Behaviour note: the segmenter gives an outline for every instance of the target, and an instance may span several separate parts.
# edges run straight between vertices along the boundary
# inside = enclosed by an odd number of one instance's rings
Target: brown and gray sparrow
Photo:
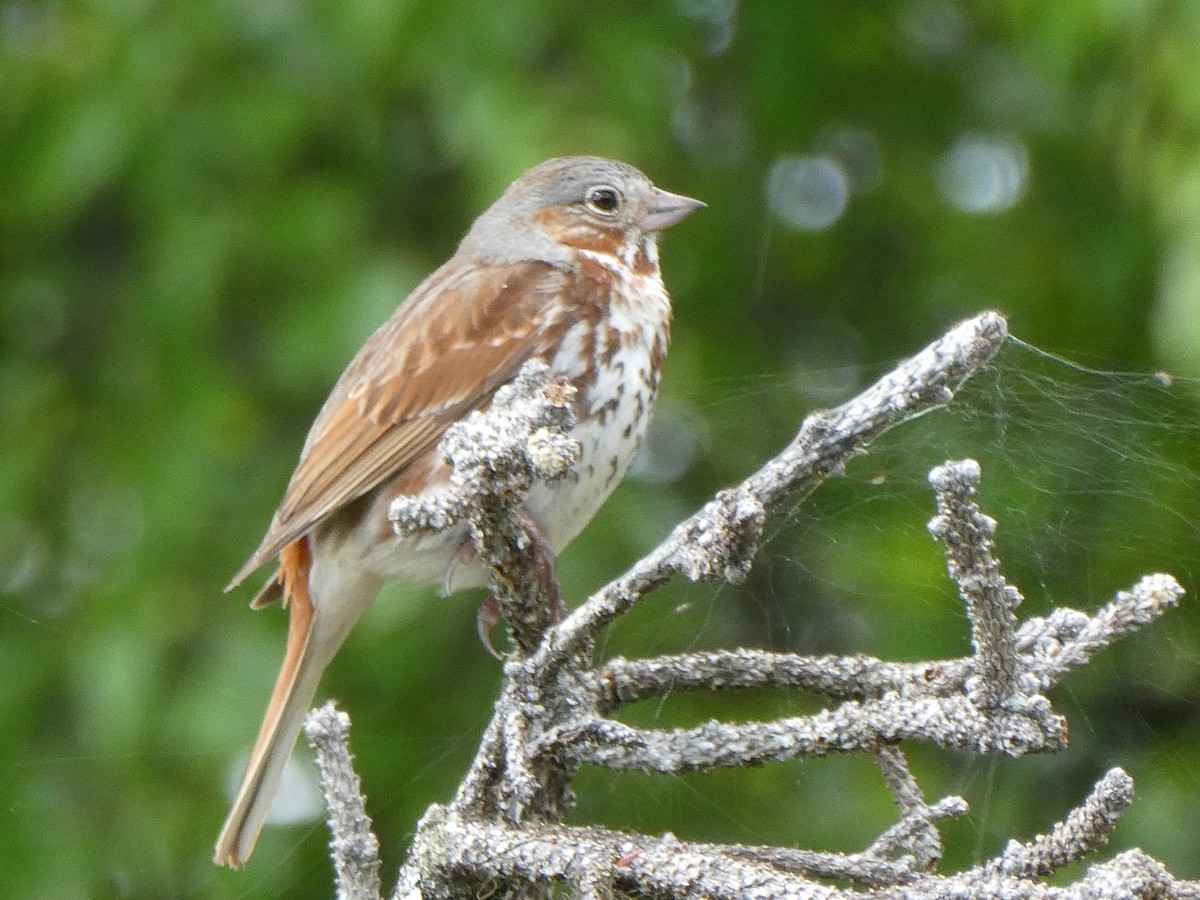
[[[422,283],[366,343],[341,376],[311,428],[283,499],[259,547],[229,584],[230,590],[276,555],[280,567],[251,605],[258,609],[278,599],[291,611],[285,657],[239,792],[215,846],[214,862],[238,868],[252,853],[283,770],[325,668],[385,581],[397,578],[416,585],[445,583],[448,590],[482,585],[485,577],[480,563],[453,565],[465,538],[462,528],[432,535],[397,536],[386,516],[395,497],[433,492],[448,481],[448,467],[436,449],[447,426],[480,408],[533,357],[573,384],[576,424],[571,434],[583,448],[574,477],[532,487],[523,507],[554,553],[577,535],[622,478],[647,428],[668,343],[671,308],[658,266],[657,235],[705,204],[657,189],[638,169],[616,161],[584,156],[549,160],[522,175],[475,221],[453,256]]]

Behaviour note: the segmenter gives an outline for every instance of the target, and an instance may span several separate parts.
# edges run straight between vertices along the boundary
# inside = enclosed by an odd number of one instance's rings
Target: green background
[[[613,630],[600,652],[638,654],[743,645],[916,659],[967,652],[967,623],[924,525],[933,510],[923,473],[947,457],[974,456],[984,464],[983,506],[999,520],[1004,567],[1035,615],[1061,604],[1092,610],[1147,571],[1166,570],[1196,588],[1200,309],[1200,6],[1169,2],[799,3],[794,0],[638,2],[60,2],[0,2],[0,895],[8,897],[328,897],[331,881],[322,822],[268,830],[246,871],[219,871],[208,862],[237,758],[250,746],[283,648],[284,616],[246,610],[252,587],[224,597],[220,589],[260,538],[318,406],[347,359],[422,276],[448,256],[470,221],[523,169],[553,155],[588,152],[632,161],[665,188],[704,199],[711,207],[665,237],[662,264],[677,307],[674,340],[647,460],[560,561],[566,595],[573,604],[653,546],[681,516],[776,452],[809,409],[838,402],[966,316],[996,307],[1022,340],[1103,371],[1173,372],[1176,381],[1085,372],[1012,345],[954,408],[893,432],[841,479],[779,513],[749,581],[736,589],[671,584]],[[1110,651],[1053,693],[1072,725],[1071,748],[1052,757],[994,761],[913,747],[914,763],[929,796],[964,793],[973,813],[947,828],[948,866],[963,866],[1046,829],[1112,764],[1134,775],[1138,798],[1116,833],[1119,846],[1139,845],[1183,876],[1200,877],[1197,743],[1200,738],[1200,622],[1189,596],[1183,609]],[[323,687],[353,715],[355,746],[391,882],[422,808],[451,794],[486,721],[500,673],[473,635],[478,595],[442,599],[389,587],[332,666]],[[849,757],[669,779],[585,771],[575,819],[693,838],[860,850],[895,818],[870,760]],[[626,721],[664,726],[815,710],[811,698],[769,694],[672,698],[625,712]]]

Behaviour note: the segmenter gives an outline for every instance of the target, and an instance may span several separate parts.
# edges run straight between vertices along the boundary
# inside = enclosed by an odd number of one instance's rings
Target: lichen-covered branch
[[[597,663],[592,652],[602,628],[676,574],[691,580],[742,580],[757,550],[766,516],[791,493],[816,487],[887,429],[950,401],[959,384],[992,358],[1007,336],[1004,319],[990,312],[961,325],[850,402],[808,418],[788,448],[740,485],[719,493],[646,557],[560,620],[552,612],[559,590],[522,515],[520,496],[537,480],[564,476],[578,452],[569,437],[571,399],[534,364],[498,394],[491,409],[450,430],[441,447],[455,470],[450,489],[438,496],[396,502],[391,517],[402,531],[465,528],[485,565],[514,643],[492,720],[452,802],[429,807],[418,826],[394,896],[427,900],[468,896],[547,899],[565,884],[575,896],[850,898],[987,897],[1001,898],[1196,897],[1197,886],[1176,880],[1149,856],[1134,850],[1083,869],[1073,884],[1049,886],[1040,879],[1088,858],[1105,843],[1132,793],[1132,782],[1118,769],[1100,779],[1090,796],[1043,837],[1010,843],[1003,853],[965,872],[938,873],[943,847],[938,823],[968,811],[958,796],[927,801],[900,748],[903,740],[1011,756],[1062,747],[1068,733],[1045,691],[1119,637],[1148,624],[1179,601],[1183,589],[1168,575],[1149,575],[1092,615],[1063,608],[1022,623],[1016,618],[1021,594],[1003,579],[992,538],[996,526],[975,500],[982,473],[974,461],[947,462],[930,473],[938,511],[929,528],[944,547],[950,580],[965,605],[971,633],[962,658],[898,664],[867,656],[801,656],[747,648]],[[841,854],[792,848],[710,844],[561,824],[576,773],[583,764],[668,774],[823,756],[832,753],[872,753],[897,807],[897,821],[863,849]],[[328,710],[309,725],[325,775],[339,891],[346,898],[378,895],[377,855],[349,764],[344,721]],[[676,691],[732,691],[763,686],[824,695],[831,706],[812,715],[762,721],[708,722],[690,729],[635,728],[610,718],[622,706]]]
[[[1107,842],[1116,823],[1133,798],[1133,781],[1123,770],[1117,768],[1110,771],[1099,781],[1083,804],[1054,826],[1050,832],[1026,843],[1012,841],[991,867],[1004,874],[1025,877],[1048,876],[1083,857]]]
[[[740,579],[757,547],[765,512],[795,492],[812,488],[834,474],[841,473],[847,460],[862,452],[870,442],[897,425],[949,403],[958,387],[993,358],[1008,337],[1006,321],[999,314],[989,312],[964,322],[852,400],[832,410],[809,415],[792,443],[736,489],[725,491],[674,530],[671,536],[630,570],[593,595],[560,625],[543,646],[543,665],[570,654],[649,591],[677,573],[695,580],[716,577]]]
[[[523,827],[464,817],[443,806],[431,806],[422,820],[393,898],[404,899],[474,896],[504,887],[510,896],[560,885],[584,886],[594,896],[611,896],[614,890],[640,895],[674,897],[743,898],[747,897],[899,900],[958,897],[1043,900],[1081,900],[1098,897],[1195,898],[1198,885],[1173,878],[1164,867],[1140,851],[1127,851],[1109,861],[1091,865],[1072,885],[1050,886],[1040,880],[1107,840],[1116,811],[1128,803],[1131,785],[1119,768],[1102,777],[1083,804],[1050,829],[1050,835],[1025,844],[1011,843],[1003,853],[963,872],[941,875],[921,871],[908,857],[894,862],[876,854],[874,847],[863,853],[843,855],[781,848],[685,842],[670,834],[651,837],[599,828],[570,827],[552,823],[532,823]],[[934,816],[961,815],[961,801],[930,808]],[[821,883],[821,879],[848,880],[859,887],[843,888]]]
[[[349,747],[349,717],[336,709],[331,701],[309,714],[304,727],[307,739],[316,752],[331,834],[331,855],[334,860],[338,900],[377,900],[381,893],[379,846],[367,815],[360,781],[353,768],[353,760]]]
[[[928,805],[902,751],[895,745],[883,745],[876,752],[876,760],[884,776],[885,782],[902,815],[901,820],[877,839],[867,852],[872,856],[887,857],[904,847],[909,850],[915,864],[924,871],[932,871],[942,856],[942,841],[935,824],[945,818],[966,814],[966,802],[960,797],[944,798],[932,807]]]
[[[1016,755],[1039,750],[1058,749],[1066,744],[1066,724],[1057,715],[993,714],[978,708],[965,697],[910,700],[887,698],[862,702],[850,701],[836,708],[808,716],[760,722],[727,723],[711,721],[694,728],[664,731],[615,726],[603,741],[596,729],[571,729],[572,740],[561,739],[562,746],[581,762],[616,769],[678,774],[706,769],[735,767],[839,753],[873,752],[879,744],[915,739],[951,749],[971,749],[981,753],[1001,752]]]
[[[536,552],[540,537],[521,507],[520,498],[536,480],[547,482],[565,477],[580,455],[579,443],[569,436],[574,420],[571,405],[575,388],[564,380],[551,380],[546,364],[536,360],[524,364],[513,381],[497,391],[487,412],[476,412],[448,428],[439,446],[445,458],[453,460],[449,488],[430,495],[397,498],[389,510],[389,518],[397,532],[406,534],[443,531],[465,521],[473,542],[473,548],[488,569],[489,583],[515,648],[525,653],[535,647],[559,611],[554,579],[549,551]]]
[[[1003,706],[1021,687],[1016,683],[1018,666],[1016,654],[1016,610],[1022,600],[1020,593],[1005,582],[993,553],[996,521],[982,514],[973,499],[981,476],[980,468],[972,459],[936,467],[928,477],[935,490],[939,514],[928,523],[930,533],[945,544],[949,575],[959,589],[971,626],[977,673],[967,682],[968,694],[977,707],[990,709]]]
[[[600,711],[607,713],[626,705],[680,691],[724,691],[766,687],[791,688],[838,699],[868,699],[894,692],[905,698],[944,697],[963,692],[967,679],[974,677],[978,665],[973,657],[912,663],[892,663],[868,656],[805,656],[743,648],[738,650],[663,656],[647,659],[612,658],[598,669],[596,689],[601,694]],[[1017,630],[1015,644],[1025,663],[1024,677],[1043,692],[1058,682],[1070,669],[1086,664],[1095,651],[1148,624],[1178,604],[1184,590],[1173,577],[1154,573],[1145,577],[1092,615],[1059,607],[1047,617],[1028,619]]]
[[[1175,578],[1164,574],[1151,574],[1144,577],[1130,589],[1119,593],[1115,599],[1090,616],[1070,609],[1058,608],[1045,618],[1031,619],[1022,627],[1018,635],[1018,647],[1029,654],[1029,677],[1037,680],[1038,689],[1043,690],[1057,683],[1070,669],[1086,664],[1093,653],[1120,638],[1148,625],[1168,610],[1176,607],[1184,592]]]

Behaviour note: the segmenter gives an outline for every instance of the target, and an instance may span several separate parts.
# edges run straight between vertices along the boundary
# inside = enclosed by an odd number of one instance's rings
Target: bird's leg
[[[556,573],[556,554],[532,516],[522,507],[520,514],[521,524],[530,540],[530,554],[532,571],[540,594],[549,600],[549,624],[553,625],[563,621],[567,612]]]
[[[528,573],[532,578],[532,589],[538,597],[546,598],[547,603],[545,619],[539,628],[534,622],[527,623],[539,629],[556,624],[566,617],[566,608],[556,573],[556,554],[537,523],[523,507],[519,513],[519,523],[528,540]],[[494,658],[503,659],[492,643],[490,637],[491,630],[502,618],[502,605],[495,594],[490,594],[477,610],[477,631],[481,643]],[[477,549],[469,537],[458,550],[447,571],[444,586],[449,593],[453,571],[457,566],[469,563],[477,556]],[[518,625],[518,631],[525,631]]]
[[[504,656],[497,651],[491,641],[490,632],[500,620],[500,606],[494,595],[489,594],[477,610],[477,632],[480,642],[490,655],[501,662]],[[453,584],[454,576],[460,566],[468,565],[477,558],[478,552],[473,540],[468,536],[462,542],[448,565],[444,575],[442,589],[444,594],[448,595],[453,592]]]

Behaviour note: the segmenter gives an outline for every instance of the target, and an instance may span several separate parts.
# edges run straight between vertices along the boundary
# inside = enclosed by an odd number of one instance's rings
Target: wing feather
[[[412,463],[437,441],[451,423],[485,404],[497,388],[512,378],[525,361],[545,351],[540,342],[551,296],[561,288],[565,274],[540,261],[500,266],[466,265],[453,259],[427,279],[361,349],[337,383],[313,424],[283,499],[260,546],[233,579],[230,588],[323,519],[377,487]]]

